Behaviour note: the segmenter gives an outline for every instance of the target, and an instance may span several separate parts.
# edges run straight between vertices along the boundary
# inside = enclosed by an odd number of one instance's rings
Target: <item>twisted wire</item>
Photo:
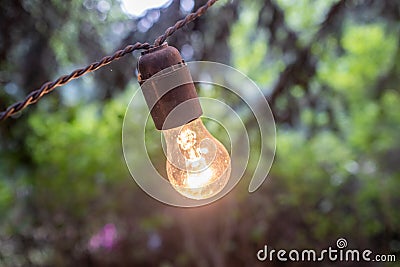
[[[4,120],[10,116],[22,110],[27,107],[27,106],[37,102],[39,100],[45,95],[51,92],[58,87],[66,84],[72,80],[80,77],[88,73],[96,70],[114,61],[119,59],[125,55],[139,49],[147,49],[151,47],[149,43],[141,43],[137,42],[136,44],[126,46],[124,49],[116,51],[113,55],[103,57],[100,61],[92,63],[84,68],[77,69],[72,72],[68,75],[64,75],[52,82],[47,82],[42,85],[38,90],[33,91],[27,95],[23,101],[17,102],[9,106],[5,111],[0,113],[0,121]]]
[[[35,90],[28,94],[23,101],[17,102],[11,105],[4,111],[0,113],[0,121],[2,121],[26,108],[28,106],[37,102],[45,95],[51,92],[56,88],[63,85],[88,73],[96,70],[114,61],[119,59],[125,55],[136,50],[144,49],[148,49],[154,46],[158,46],[165,42],[166,39],[179,29],[186,25],[205,13],[209,7],[219,0],[209,0],[206,4],[201,7],[195,12],[188,15],[183,19],[176,22],[174,26],[167,28],[163,35],[159,36],[155,41],[153,46],[148,43],[142,43],[138,42],[133,45],[127,45],[124,49],[116,51],[113,55],[103,57],[100,61],[92,63],[86,67],[74,70],[68,75],[64,75],[51,82],[46,82],[37,90]]]
[[[167,29],[164,34],[157,38],[154,43],[154,46],[158,46],[165,42],[165,40],[179,29],[191,22],[205,13],[208,9],[210,7],[218,1],[219,0],[209,0],[206,4],[202,6],[194,12],[188,15],[183,19],[176,22],[174,26],[167,28]]]

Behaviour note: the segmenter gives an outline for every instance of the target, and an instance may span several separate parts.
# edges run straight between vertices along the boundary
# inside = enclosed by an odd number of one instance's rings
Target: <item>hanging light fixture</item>
[[[151,48],[143,52],[138,62],[138,79],[155,125],[157,129],[162,131],[166,143],[167,157],[166,168],[169,181],[176,191],[189,198],[196,199],[205,199],[217,195],[225,186],[230,176],[231,168],[231,162],[229,154],[223,145],[208,132],[201,120],[202,111],[190,72],[177,49],[165,43],[159,46]]]

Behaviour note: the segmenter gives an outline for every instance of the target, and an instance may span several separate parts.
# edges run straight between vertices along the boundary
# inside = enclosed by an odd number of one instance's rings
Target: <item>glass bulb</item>
[[[166,130],[163,130],[167,148],[167,157],[166,168],[169,181],[176,191],[185,196],[192,199],[204,199],[212,197],[221,191],[226,185],[230,175],[231,169],[231,163],[229,154],[223,145],[209,133],[203,124],[200,118],[182,126]]]

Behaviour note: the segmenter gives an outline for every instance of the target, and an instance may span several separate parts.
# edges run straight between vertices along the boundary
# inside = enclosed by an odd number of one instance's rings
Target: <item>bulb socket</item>
[[[194,84],[188,68],[177,49],[165,43],[164,44],[144,51],[138,61],[138,80],[155,125],[158,130],[165,130],[181,126],[190,122],[198,118],[202,115],[202,111]]]

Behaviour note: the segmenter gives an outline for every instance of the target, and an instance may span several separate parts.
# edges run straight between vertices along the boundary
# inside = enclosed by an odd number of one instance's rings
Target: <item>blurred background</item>
[[[255,253],[265,245],[273,249],[312,248],[319,250],[335,245],[337,238],[347,238],[350,248],[369,249],[376,253],[400,255],[400,2],[393,0],[230,0],[221,0],[203,16],[174,34],[167,42],[179,49],[186,61],[207,60],[228,64],[245,73],[257,83],[269,101],[277,124],[277,154],[267,181],[253,195],[247,192],[248,183],[242,182],[224,198],[208,206],[190,209],[175,208],[163,204],[146,195],[133,181],[124,162],[121,144],[121,128],[126,107],[137,85],[135,66],[140,53],[136,52],[64,86],[15,117],[0,124],[0,266],[263,266],[268,264],[258,262]],[[206,1],[182,0],[171,1],[63,0],[0,0],[0,110],[5,108],[45,82],[96,60],[136,41],[151,42],[176,21],[202,5]],[[198,94],[221,99],[232,105],[241,105],[218,90],[200,90]],[[363,266],[363,263],[320,262],[317,266]],[[280,263],[274,260],[269,266],[309,266],[309,263]],[[255,125],[250,116],[246,124],[250,133]],[[159,143],[149,144],[150,153],[159,149]],[[165,158],[159,157],[157,164],[164,166]],[[377,262],[367,266],[383,266]],[[400,266],[393,263],[385,266]]]

